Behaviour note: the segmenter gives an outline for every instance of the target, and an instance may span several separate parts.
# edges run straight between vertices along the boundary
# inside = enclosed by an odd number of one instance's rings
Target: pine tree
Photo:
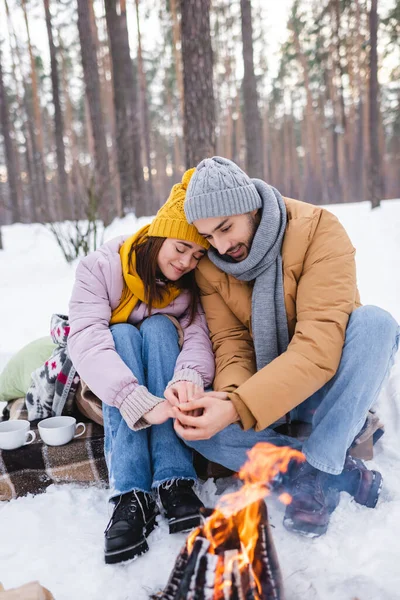
[[[184,92],[184,130],[186,161],[186,168],[193,167],[204,158],[212,156],[215,151],[215,111],[213,87],[213,62],[210,29],[210,0],[181,0],[181,22]]]

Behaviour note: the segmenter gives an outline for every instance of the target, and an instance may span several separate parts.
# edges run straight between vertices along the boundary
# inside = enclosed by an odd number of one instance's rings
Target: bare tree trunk
[[[33,126],[31,126],[31,138],[33,162],[35,173],[36,184],[38,188],[39,196],[38,200],[39,204],[36,207],[37,215],[41,220],[54,219],[53,207],[50,206],[48,194],[44,158],[43,131],[38,91],[37,75],[35,63],[31,44],[29,27],[26,6],[26,0],[21,0],[21,4],[23,9],[28,42],[28,48],[30,60],[31,73],[32,99],[30,103],[28,118],[28,124],[33,119]],[[29,103],[26,86],[25,87],[25,101]]]
[[[325,72],[326,88],[326,92],[327,100],[331,102],[333,115],[330,129],[331,131],[331,139],[327,141],[330,148],[329,154],[331,159],[330,167],[328,174],[327,186],[328,190],[328,198],[329,202],[341,202],[342,194],[341,162],[339,158],[339,148],[340,142],[339,137],[341,134],[341,129],[339,125],[340,118],[339,113],[339,103],[334,78],[334,66],[332,63],[331,58],[334,50],[332,42],[330,45],[330,54],[327,59],[327,64]]]
[[[19,184],[20,174],[17,168],[16,152],[14,142],[11,136],[11,127],[8,101],[7,94],[4,84],[2,66],[2,55],[0,51],[0,108],[1,126],[4,142],[5,154],[7,170],[8,184],[10,196],[10,202],[7,206],[11,213],[13,222],[20,222],[20,201],[19,192],[20,188]]]
[[[210,7],[210,0],[181,0],[181,24],[185,106],[184,111],[184,130],[186,161],[186,168],[194,167],[203,159],[212,155],[215,151],[215,108],[213,88],[213,62],[211,42],[209,13]]]
[[[353,160],[354,169],[353,176],[353,187],[355,200],[365,200],[365,187],[364,183],[365,167],[365,142],[364,137],[365,107],[364,103],[365,87],[365,82],[361,72],[362,67],[363,45],[364,39],[362,35],[360,0],[355,0],[355,50],[353,56],[353,61],[354,83],[357,95],[357,103],[355,107],[354,141]]]
[[[381,160],[379,148],[379,104],[378,97],[379,93],[378,74],[377,39],[378,23],[377,0],[371,0],[370,19],[370,69],[369,92],[369,119],[370,141],[370,198],[372,208],[379,207],[383,192],[382,188],[381,167]]]
[[[121,26],[120,33],[124,40],[123,66],[124,72],[126,99],[126,106],[130,124],[130,128],[132,155],[132,163],[131,167],[133,180],[133,204],[136,216],[141,216],[146,213],[143,172],[142,153],[141,130],[139,117],[140,113],[138,98],[138,91],[137,74],[134,68],[129,49],[129,36],[127,23],[126,6],[126,0],[120,0]]]
[[[337,91],[339,106],[341,143],[342,149],[342,177],[343,181],[341,193],[345,201],[351,201],[351,196],[350,175],[353,171],[351,161],[351,156],[349,142],[349,134],[344,99],[344,90],[343,81],[344,71],[342,63],[341,54],[342,41],[341,40],[341,13],[340,0],[335,0],[334,12],[335,16],[336,57],[336,65],[338,72],[338,82]]]
[[[258,101],[257,84],[254,71],[252,18],[251,13],[251,4],[250,0],[241,0],[241,13],[244,69],[243,85],[244,111],[244,120],[246,144],[246,169],[249,176],[263,178],[263,146],[262,123],[258,106]]]
[[[268,103],[266,103],[263,116],[263,136],[264,140],[263,142],[265,151],[263,154],[264,165],[263,169],[264,177],[266,181],[272,183],[271,179],[272,173],[271,158],[271,154],[270,150],[271,146],[270,134],[269,111]]]
[[[78,26],[81,48],[82,62],[86,92],[89,107],[94,145],[95,170],[97,179],[96,188],[100,204],[100,214],[107,225],[111,220],[114,206],[112,190],[108,155],[101,101],[100,83],[97,63],[96,44],[97,31],[90,17],[90,8],[89,3],[93,0],[78,0]]]
[[[214,82],[213,88],[214,94],[215,120],[216,125],[218,125],[218,135],[216,135],[216,140],[215,153],[219,155],[223,154],[222,145],[223,133],[224,125],[223,120],[224,112],[222,104],[222,94],[221,75],[215,70],[213,74]],[[219,3],[220,10],[214,11],[214,18],[215,22],[214,29],[212,33],[214,38],[212,46],[213,54],[213,64],[222,65],[225,53],[223,47],[223,43],[220,38],[224,28],[225,7],[223,3]],[[227,82],[228,78],[227,76],[223,80]]]
[[[184,93],[183,78],[182,55],[181,50],[178,49],[178,44],[181,44],[181,32],[178,17],[178,11],[177,0],[170,0],[170,5],[173,21],[173,50],[175,66],[175,70],[178,90],[181,114],[179,119],[183,119],[184,111]]]
[[[16,149],[15,147],[16,169],[18,174],[17,185],[17,193],[19,201],[19,206],[20,218],[22,222],[26,221],[25,201],[24,188],[21,176],[20,154],[18,148],[18,137],[22,138],[22,145],[26,146],[27,142],[25,132],[23,126],[26,120],[24,113],[22,97],[19,80],[17,73],[16,54],[18,55],[18,50],[16,38],[12,26],[7,0],[5,0],[5,4],[8,26],[8,32],[12,69],[13,80],[15,88],[15,92],[17,107],[14,111],[13,118],[10,122],[10,133],[15,141]],[[13,124],[17,121],[20,123],[18,134],[16,132],[16,125]],[[14,38],[14,42],[16,46],[15,53],[12,44],[12,38]]]
[[[292,156],[290,150],[290,143],[289,120],[288,115],[284,113],[281,127],[282,131],[282,141],[283,155],[281,159],[281,163],[283,167],[283,174],[281,171],[281,174],[284,184],[283,186],[279,188],[285,196],[290,196],[290,179],[292,170],[291,161]]]
[[[23,89],[20,93],[19,78],[17,74],[17,60],[20,74],[21,72],[21,58],[19,44],[12,24],[10,12],[7,0],[4,0],[8,24],[13,73],[16,88],[19,111],[18,117],[21,122],[20,135],[22,136],[25,149],[26,172],[28,173],[27,185],[29,201],[27,219],[28,222],[35,222],[39,220],[42,212],[44,198],[41,191],[41,179],[39,171],[34,168],[35,160],[33,154],[33,137],[35,136],[33,125],[33,115],[30,109],[31,104],[28,99],[27,82],[22,76],[22,85]],[[11,39],[15,40],[12,48]]]
[[[110,176],[113,194],[113,200],[114,204],[113,211],[115,215],[122,215],[122,205],[120,189],[120,181],[118,167],[115,110],[113,98],[113,79],[112,64],[105,15],[101,15],[97,20],[94,9],[94,0],[89,4],[92,27],[92,31],[96,32],[95,40],[96,42],[98,71],[100,84],[100,93],[105,135],[107,142]]]
[[[68,139],[69,157],[71,164],[69,180],[69,188],[72,219],[80,219],[84,217],[84,210],[79,199],[84,196],[83,190],[78,179],[79,165],[79,156],[80,150],[78,137],[73,126],[73,107],[70,95],[68,67],[66,57],[66,51],[60,33],[58,38],[59,54],[61,61],[61,82],[62,92],[65,101],[64,120],[64,127],[65,135]],[[82,130],[86,131],[86,114],[84,114],[82,121]]]
[[[170,144],[171,148],[172,175],[175,181],[181,176],[179,168],[182,162],[180,156],[179,140],[178,135],[174,134],[174,128],[176,127],[173,106],[172,95],[170,90],[166,87],[166,103],[170,122],[171,132],[171,137],[172,139]]]
[[[64,128],[65,134],[69,140],[69,145],[71,148],[71,157],[73,161],[77,157],[78,147],[77,149],[78,142],[76,134],[73,128],[73,106],[71,100],[69,86],[69,79],[66,56],[66,51],[60,34],[58,38],[59,54],[61,58],[61,83],[62,93],[65,99]]]
[[[235,105],[235,99],[238,94],[236,76],[236,60],[234,47],[226,41],[234,39],[238,32],[237,27],[234,26],[236,21],[232,14],[230,3],[225,3],[221,8],[221,23],[218,27],[217,37],[220,56],[219,59],[224,68],[224,72],[220,77],[223,81],[227,89],[224,102],[225,106],[223,111],[224,121],[219,123],[220,131],[223,129],[224,135],[223,155],[229,159],[234,160],[233,156],[234,152],[233,145],[235,141],[235,121],[234,117]],[[222,87],[218,81],[218,89]],[[214,63],[216,63],[216,56],[214,56]]]
[[[136,15],[137,23],[138,51],[137,58],[138,64],[139,84],[141,104],[141,109],[146,162],[147,162],[148,174],[147,193],[149,203],[152,207],[154,200],[153,177],[152,172],[151,147],[149,109],[148,104],[146,79],[144,70],[143,61],[141,39],[139,7],[139,0],[136,0]]]
[[[318,132],[317,121],[314,114],[313,102],[310,83],[309,71],[306,57],[301,48],[298,28],[298,24],[292,19],[290,26],[293,32],[293,36],[296,53],[302,69],[306,94],[306,107],[304,117],[305,124],[307,129],[306,139],[304,140],[306,173],[305,190],[305,200],[310,201],[311,198],[319,204],[325,199],[321,195],[326,192],[322,185],[321,176],[321,163],[317,140],[319,139]]]
[[[42,155],[44,154],[43,134],[42,119],[41,115],[38,91],[37,73],[31,44],[29,24],[26,5],[26,0],[21,0],[21,4],[23,9],[26,28],[28,41],[28,47],[31,70],[31,79],[33,102],[33,107],[35,123],[36,133],[38,140],[37,146]]]
[[[50,8],[49,4],[50,0],[44,0],[46,23],[48,35],[51,65],[51,76],[53,97],[54,111],[55,136],[56,146],[58,181],[58,191],[64,215],[68,218],[72,218],[72,209],[70,199],[68,177],[66,171],[66,162],[64,140],[64,123],[60,98],[60,81],[59,77],[56,50],[53,37]]]
[[[290,197],[295,198],[301,198],[300,192],[301,180],[299,159],[297,151],[297,143],[296,138],[295,125],[296,121],[294,113],[294,107],[293,92],[290,95],[290,124],[289,128],[290,150],[292,158],[291,163],[292,167]]]
[[[225,149],[223,155],[228,158],[232,160],[232,155],[233,149],[232,151],[233,129],[233,102],[231,101],[228,106],[227,111],[226,120],[225,143],[224,145]]]
[[[133,190],[132,163],[133,159],[131,142],[130,127],[126,103],[127,99],[127,95],[125,91],[126,84],[123,66],[124,54],[127,50],[129,57],[129,45],[127,49],[123,47],[125,39],[122,35],[121,26],[121,17],[117,12],[117,0],[105,0],[107,28],[110,45],[112,63],[113,83],[113,97],[115,113],[116,144],[117,148],[118,167],[120,180],[122,205],[124,211],[134,208]]]

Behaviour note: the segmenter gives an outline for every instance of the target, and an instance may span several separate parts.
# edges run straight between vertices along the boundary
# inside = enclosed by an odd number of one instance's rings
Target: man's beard
[[[240,262],[246,259],[249,255],[254,237],[260,221],[259,213],[255,214],[257,215],[247,214],[248,222],[247,220],[248,228],[248,233],[245,241],[238,244],[234,247],[230,248],[225,254],[229,256],[232,260],[236,262]],[[246,252],[243,258],[234,258],[228,254],[234,250],[236,250],[240,247],[241,248],[245,248]]]

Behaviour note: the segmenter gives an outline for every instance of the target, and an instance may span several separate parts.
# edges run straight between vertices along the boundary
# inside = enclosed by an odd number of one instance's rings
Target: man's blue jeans
[[[177,436],[174,430],[172,418],[161,425],[155,425],[139,431],[133,431],[127,426],[118,409],[103,403],[103,409],[105,440],[105,454],[109,475],[111,497],[134,490],[149,492],[164,482],[173,479],[197,479],[192,460],[192,451]],[[140,385],[145,385],[153,395],[163,397],[166,386],[173,376],[176,360],[180,351],[177,331],[170,319],[162,315],[154,315],[144,321],[139,330],[131,324],[117,324],[110,327],[117,352],[136,377]]]
[[[185,442],[208,459],[237,472],[247,459],[246,452],[258,442],[268,442],[278,446],[289,446],[303,450],[308,462],[317,469],[333,474],[340,474],[343,469],[347,451],[364,424],[368,411],[376,400],[385,379],[394,361],[394,357],[399,345],[400,328],[391,315],[382,309],[372,306],[365,306],[357,309],[350,315],[342,356],[338,370],[334,377],[318,391],[291,412],[291,418],[312,423],[312,433],[302,447],[298,440],[278,433],[272,427],[256,433],[253,429],[244,432],[238,424],[231,425],[208,440]]]

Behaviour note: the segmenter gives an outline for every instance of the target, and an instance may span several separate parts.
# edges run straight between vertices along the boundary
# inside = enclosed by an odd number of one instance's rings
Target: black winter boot
[[[200,525],[201,518],[200,515],[200,509],[204,506],[193,490],[193,481],[180,479],[166,482],[160,485],[158,489],[161,503],[165,511],[168,521],[170,534],[189,530]]]
[[[156,525],[156,517],[159,513],[156,503],[150,494],[140,491],[134,491],[121,495],[114,499],[115,505],[111,519],[105,531],[105,563],[110,564],[117,563],[133,559],[149,550],[146,538],[153,530]]]

